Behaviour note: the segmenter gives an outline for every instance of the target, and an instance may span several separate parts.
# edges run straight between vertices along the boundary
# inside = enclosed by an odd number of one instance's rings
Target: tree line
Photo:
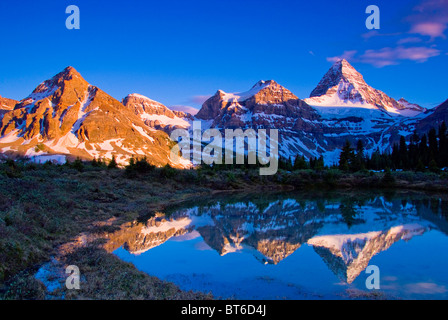
[[[425,134],[421,136],[415,131],[407,140],[404,136],[400,136],[399,143],[394,144],[391,151],[381,151],[378,149],[370,155],[367,154],[363,140],[357,140],[356,146],[352,146],[349,140],[347,140],[341,150],[338,163],[330,166],[325,165],[323,156],[307,159],[302,155],[298,155],[294,158],[289,158],[280,156],[278,160],[279,169],[288,171],[305,170],[309,169],[320,171],[326,169],[338,169],[347,172],[356,172],[364,170],[395,170],[399,169],[403,170],[424,171],[429,170],[433,172],[439,172],[441,168],[448,167],[448,128],[444,121],[437,129],[432,128]],[[126,171],[133,173],[151,171],[156,167],[148,163],[147,158],[139,159],[131,158],[128,166],[126,166]],[[227,164],[223,163],[210,165],[202,164],[201,169],[217,171],[234,169],[236,164]],[[91,163],[93,167],[106,167],[110,169],[118,166],[114,156],[108,164],[102,159],[93,159]],[[253,164],[249,164],[247,155],[244,155],[244,163],[235,167],[245,169],[254,169],[263,166],[259,163]],[[75,167],[82,167],[82,162],[78,158],[72,165]]]
[[[395,143],[392,147],[392,151],[380,152],[378,149],[369,156],[366,155],[364,144],[360,139],[357,143],[356,148],[352,148],[349,141],[346,142],[341,151],[338,167],[342,170],[355,172],[363,169],[376,170],[384,170],[388,168],[394,170],[400,169],[405,170],[422,171],[429,170],[437,173],[441,168],[448,167],[448,146],[447,127],[444,121],[437,129],[432,128],[425,134],[421,136],[415,131],[407,140],[404,136],[400,136],[399,143]]]
[[[339,169],[346,172],[356,172],[364,170],[401,170],[426,171],[439,172],[440,169],[448,167],[448,131],[446,123],[444,121],[437,129],[432,128],[426,133],[420,136],[416,131],[407,139],[403,136],[400,136],[399,142],[394,144],[391,151],[384,151],[376,150],[368,156],[363,140],[357,140],[356,146],[352,146],[349,140],[347,140],[341,150],[338,163],[329,166],[325,166],[323,157],[306,159],[303,155],[298,155],[294,158],[279,157],[279,168],[290,171],[310,169],[316,170],[331,169]]]

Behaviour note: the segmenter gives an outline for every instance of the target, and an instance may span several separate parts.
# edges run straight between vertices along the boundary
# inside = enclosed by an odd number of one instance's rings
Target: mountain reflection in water
[[[336,193],[328,193],[316,195],[294,194],[277,195],[270,198],[264,195],[218,199],[185,208],[173,209],[170,214],[153,217],[143,223],[126,224],[121,230],[108,235],[109,240],[105,246],[107,250],[122,256],[117,249],[123,248],[136,259],[141,255],[149,253],[151,249],[164,245],[169,239],[182,242],[201,237],[206,247],[215,250],[221,256],[237,253],[250,254],[263,264],[279,265],[295,252],[300,252],[303,245],[310,246],[341,283],[352,284],[367,267],[374,256],[386,251],[400,241],[408,242],[431,231],[437,231],[445,241],[448,234],[448,200],[441,196],[429,196],[418,193],[408,193],[392,194],[355,192],[346,194]]]

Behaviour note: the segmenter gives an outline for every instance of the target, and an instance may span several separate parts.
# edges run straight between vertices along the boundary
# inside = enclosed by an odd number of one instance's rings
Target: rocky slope
[[[220,128],[269,128],[302,130],[309,126],[307,121],[318,119],[319,115],[309,106],[290,91],[272,80],[266,81],[262,80],[255,84],[249,91],[240,93],[226,93],[220,90],[212,97],[205,102],[196,117],[203,120],[213,120],[213,127]]]
[[[404,239],[408,240],[416,235],[420,235],[430,230],[429,227],[416,224],[410,224],[395,227],[388,230],[371,232],[363,234],[319,236],[309,240],[308,244],[312,245],[314,249],[322,258],[327,265],[340,280],[350,284],[364,271],[373,257],[379,253],[386,250],[398,241]]]
[[[279,143],[281,156],[288,158],[301,154],[307,158],[323,156],[327,164],[331,165],[338,162],[339,150],[348,139],[354,147],[358,140],[363,140],[368,155],[378,149],[382,151],[389,150],[393,144],[399,141],[400,135],[411,135],[418,121],[424,117],[426,109],[408,102],[403,98],[397,101],[382,92],[367,85],[362,75],[344,59],[334,64],[312,92],[310,98],[301,100],[290,91],[274,81],[260,81],[248,91],[240,93],[227,93],[221,90],[205,102],[196,116],[197,119],[208,121],[212,128],[224,129],[249,128],[279,129]]]
[[[137,94],[130,94],[122,100],[123,105],[133,112],[135,114],[141,118],[144,123],[150,127],[170,133],[172,130],[180,128],[187,128],[190,126],[190,122],[193,120],[193,116],[184,112],[171,110],[162,104],[144,96]]]
[[[230,94],[220,90],[205,102],[195,117],[183,112],[173,111],[160,103],[138,94],[129,95],[119,102],[98,88],[89,84],[74,68],[69,67],[51,79],[42,83],[26,98],[18,102],[10,99],[0,98],[2,117],[0,127],[0,151],[3,156],[27,156],[64,162],[67,155],[72,159],[78,157],[89,159],[96,157],[111,158],[114,154],[120,163],[125,164],[132,155],[137,157],[146,156],[156,165],[166,165],[171,144],[167,135],[177,128],[190,128],[193,120],[203,121],[202,128],[235,129],[279,129],[279,154],[286,158],[294,158],[299,154],[307,158],[323,156],[327,165],[337,164],[341,148],[348,139],[354,147],[359,139],[364,143],[368,155],[376,150],[387,151],[400,139],[400,135],[409,136],[416,130],[423,132],[447,119],[446,102],[434,110],[427,110],[402,98],[397,101],[382,92],[367,85],[362,75],[344,59],[334,64],[312,92],[310,98],[302,100],[289,90],[272,80],[258,82],[248,91]],[[189,161],[183,161],[178,166],[190,166]]]
[[[7,112],[13,109],[14,107],[18,102],[18,101],[11,99],[5,98],[1,96],[0,97],[0,116],[4,115]]]
[[[320,115],[306,103],[297,97],[289,90],[272,80],[265,81],[261,80],[254,85],[249,91],[238,93],[227,93],[221,90],[205,102],[195,118],[209,122],[208,127],[216,128],[221,130],[230,129],[279,129],[279,139],[280,151],[283,156],[289,157],[299,153],[308,157],[317,156],[325,150],[316,144],[316,139],[321,141],[322,129],[319,125]]]
[[[448,126],[448,100],[447,100],[441,104],[434,109],[430,112],[426,112],[429,114],[426,117],[419,121],[416,125],[417,130],[422,133],[426,133],[433,127],[437,129],[439,125],[443,122],[445,122]]]
[[[119,163],[126,164],[131,156],[147,156],[150,161],[157,165],[163,165],[169,162],[168,158],[171,142],[166,134],[148,127],[137,115],[126,108],[118,101],[107,94],[97,87],[90,85],[72,66],[67,68],[49,80],[43,82],[26,98],[21,101],[9,112],[2,118],[0,130],[0,148],[4,154],[14,157],[19,156],[42,157],[59,161],[64,161],[67,156],[71,158],[80,157],[84,159],[100,158],[111,159],[114,155]]]

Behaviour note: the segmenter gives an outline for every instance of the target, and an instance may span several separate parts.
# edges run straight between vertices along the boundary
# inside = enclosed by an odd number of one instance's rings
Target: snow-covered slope
[[[193,118],[190,114],[183,112],[171,110],[162,104],[149,98],[139,94],[131,94],[122,100],[123,105],[127,107],[143,120],[145,124],[151,127],[169,132],[174,129],[179,128],[186,128],[190,127]]]
[[[4,156],[24,155],[34,157],[57,155],[90,159],[94,157],[110,158],[115,154],[119,163],[125,164],[131,156],[146,156],[159,165],[166,163],[170,141],[166,134],[177,128],[191,128],[192,121],[201,120],[203,129],[214,128],[223,131],[227,129],[268,129],[278,129],[280,155],[286,158],[293,158],[297,155],[303,155],[307,158],[324,156],[325,163],[330,165],[338,162],[340,149],[348,139],[354,146],[359,139],[364,142],[366,153],[370,154],[376,150],[386,151],[403,136],[410,136],[415,130],[423,132],[447,119],[446,103],[433,110],[427,110],[402,98],[397,101],[366,84],[362,75],[344,59],[334,64],[312,92],[310,98],[303,100],[286,88],[272,80],[262,80],[246,91],[229,93],[219,90],[205,102],[195,117],[187,113],[171,110],[162,104],[139,94],[128,95],[121,103],[85,81],[77,71],[70,67],[51,79],[42,83],[26,98],[19,102],[0,97],[0,102],[4,107],[0,128],[0,150]]]
[[[313,106],[350,107],[376,109],[388,112],[391,115],[414,116],[421,112],[425,111],[425,109],[415,104],[411,104],[403,99],[398,102],[388,96],[383,92],[369,86],[364,80],[363,76],[344,59],[342,59],[334,64],[324,76],[317,86],[311,93],[309,98],[304,101]]]
[[[239,128],[244,129],[253,128],[278,129],[280,137],[279,146],[280,155],[287,158],[295,157],[299,153],[307,158],[323,156],[326,163],[330,165],[338,162],[340,149],[347,139],[354,145],[361,139],[364,143],[368,155],[376,150],[385,151],[389,150],[393,144],[399,141],[400,135],[408,136],[412,134],[419,120],[427,116],[426,109],[408,102],[403,98],[397,101],[382,92],[367,85],[362,75],[345,60],[340,60],[332,66],[312,92],[309,99],[301,100],[290,91],[272,80],[260,81],[249,90],[239,93],[227,93],[221,90],[205,102],[196,117],[211,122],[211,127],[221,130]]]
[[[169,157],[171,142],[167,134],[149,127],[137,116],[126,108],[119,102],[98,88],[89,84],[74,68],[69,67],[52,78],[42,83],[26,98],[18,103],[13,110],[5,114],[2,120],[0,130],[0,149],[4,155],[12,157],[27,156],[39,161],[39,157],[58,156],[53,158],[63,162],[66,156],[71,159],[78,157],[83,159],[102,158],[110,160],[114,156],[119,164],[127,164],[131,156],[146,157],[155,165],[164,165],[169,162]]]

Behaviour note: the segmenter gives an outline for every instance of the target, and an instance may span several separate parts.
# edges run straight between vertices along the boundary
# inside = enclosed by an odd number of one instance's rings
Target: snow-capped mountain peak
[[[78,157],[85,159],[101,158],[108,159],[115,157],[119,164],[127,164],[132,155],[148,156],[155,165],[164,165],[169,162],[170,140],[168,136],[149,127],[136,115],[118,101],[97,87],[91,85],[72,67],[68,67],[55,76],[41,83],[28,97],[21,101],[1,118],[1,125],[0,150],[4,155],[12,157],[25,156],[33,158],[37,161],[55,160],[62,163],[68,158],[72,159]]]
[[[310,98],[323,96],[331,94],[335,91],[339,95],[342,100],[349,100],[354,101],[356,97],[360,100],[361,97],[356,89],[367,86],[362,75],[358,72],[344,59],[336,62],[333,65],[324,76],[315,89],[310,93]],[[351,91],[352,95],[344,96],[341,94],[345,91]],[[336,87],[338,87],[336,91]]]
[[[342,59],[334,63],[333,65],[324,76],[315,89],[310,93],[310,98],[305,100],[309,104],[313,106],[326,107],[355,107],[381,110],[393,115],[414,116],[424,111],[424,108],[407,102],[400,103],[383,92],[373,88],[366,83],[362,75],[346,60]]]
[[[259,80],[250,90],[243,92],[227,93],[222,90],[218,90],[217,95],[221,96],[222,100],[228,102],[243,102],[251,98],[259,93],[259,92],[268,87],[278,85],[275,81],[271,80],[266,81],[264,80]]]

